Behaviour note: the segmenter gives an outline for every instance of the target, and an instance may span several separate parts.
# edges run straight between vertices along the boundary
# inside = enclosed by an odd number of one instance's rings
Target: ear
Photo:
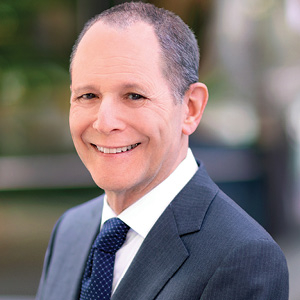
[[[184,104],[186,107],[186,113],[183,122],[182,132],[186,135],[191,135],[195,131],[199,124],[203,114],[206,105],[208,100],[208,90],[205,84],[199,82],[192,84],[186,93],[184,99]]]

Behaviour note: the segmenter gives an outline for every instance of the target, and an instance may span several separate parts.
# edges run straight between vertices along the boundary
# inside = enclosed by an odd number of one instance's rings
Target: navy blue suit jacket
[[[160,217],[147,236],[129,268],[112,297],[113,300],[192,300],[196,299],[207,300],[245,300],[249,299],[264,300],[288,300],[288,272],[285,258],[281,250],[268,233],[215,185],[201,164],[197,173],[175,198]],[[58,222],[53,232],[46,255],[43,272],[37,297],[38,300],[78,300],[81,279],[91,245],[98,232],[101,218],[103,195],[66,212]]]

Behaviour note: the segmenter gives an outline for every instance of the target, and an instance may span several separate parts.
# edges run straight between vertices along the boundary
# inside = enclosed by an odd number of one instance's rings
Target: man
[[[220,299],[288,299],[288,274],[285,259],[279,247],[266,232],[211,181],[202,164],[198,165],[188,147],[188,138],[198,126],[208,98],[207,86],[198,82],[199,55],[196,38],[180,18],[167,11],[148,4],[131,2],[123,4],[106,11],[88,22],[73,49],[71,60],[71,90],[70,129],[77,152],[98,186],[104,189],[104,195],[70,210],[63,215],[54,229],[47,252],[37,299],[49,300],[88,299],[140,300],[161,299],[165,300]],[[111,220],[116,220],[124,225],[122,246],[114,255],[108,271],[103,269],[98,242],[106,225]],[[107,292],[108,296],[98,296]]]

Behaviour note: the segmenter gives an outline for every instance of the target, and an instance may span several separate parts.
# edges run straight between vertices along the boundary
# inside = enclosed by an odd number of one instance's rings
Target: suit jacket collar
[[[212,200],[216,195],[218,188],[208,176],[204,167],[200,165],[199,169],[195,175],[185,187],[175,198],[158,220],[147,236],[127,272],[112,297],[112,300],[124,300],[137,299],[141,300],[146,299],[154,299],[166,283],[180,267],[188,257],[189,253],[181,239],[182,235],[194,232],[199,231],[208,208]]]
[[[200,230],[202,223],[208,208],[212,200],[215,196],[219,189],[215,183],[212,180],[207,173],[205,168],[201,162],[199,168],[197,172],[189,182],[181,191],[170,204],[178,227],[178,231],[179,235],[183,235],[189,233]]]

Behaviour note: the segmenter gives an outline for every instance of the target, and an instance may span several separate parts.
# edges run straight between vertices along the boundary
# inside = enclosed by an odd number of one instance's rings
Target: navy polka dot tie
[[[94,242],[91,250],[83,277],[80,296],[80,300],[105,300],[110,299],[112,289],[113,273],[115,254],[125,241],[129,227],[118,218],[112,218],[105,222],[99,234]]]

